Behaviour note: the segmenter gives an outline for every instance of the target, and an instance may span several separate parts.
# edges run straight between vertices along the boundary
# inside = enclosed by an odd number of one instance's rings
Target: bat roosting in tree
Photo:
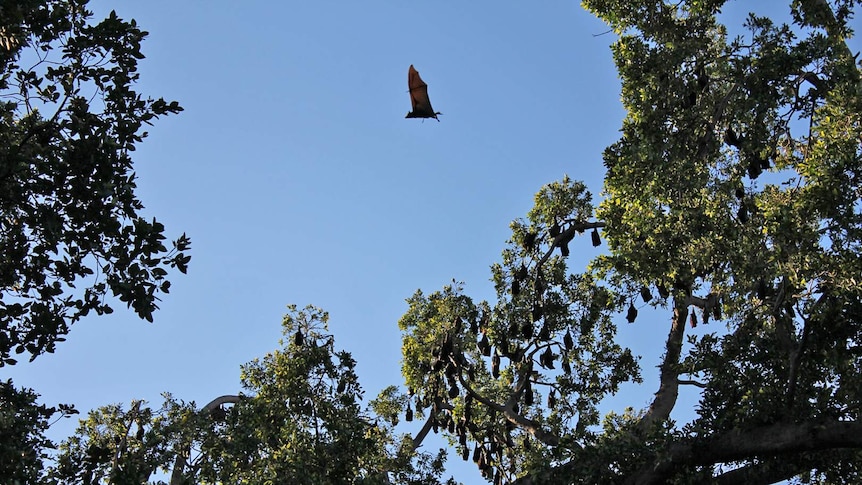
[[[439,122],[437,115],[443,114],[439,112],[434,112],[430,102],[427,84],[420,78],[419,74],[411,64],[408,73],[408,84],[412,107],[412,111],[408,112],[405,118],[434,118]]]

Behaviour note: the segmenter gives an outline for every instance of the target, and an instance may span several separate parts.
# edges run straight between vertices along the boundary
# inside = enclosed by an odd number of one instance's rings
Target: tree
[[[114,14],[94,25],[85,0],[30,0],[0,3],[0,367],[17,363],[11,354],[29,353],[31,361],[43,352],[52,352],[72,324],[91,312],[110,313],[109,292],[133,308],[138,315],[150,321],[160,294],[169,292],[166,267],[187,271],[189,241],[183,234],[168,252],[164,245],[163,225],[137,215],[143,206],[134,194],[135,180],[130,153],[147,134],[140,129],[160,116],[181,111],[178,103],[143,98],[131,88],[138,78],[137,61],[143,58],[139,45],[146,35],[133,21],[125,22]],[[16,389],[9,380],[0,386],[0,476],[10,483],[34,483],[53,444],[43,436],[53,415],[68,416],[77,412],[69,405],[50,407],[35,403],[38,395],[30,389]]]
[[[368,411],[360,410],[352,357],[335,349],[321,310],[292,311],[285,319],[283,349],[245,366],[243,384],[250,394],[237,396],[232,407],[168,405],[163,428],[153,420],[140,435],[161,437],[141,450],[167,446],[164,456],[151,462],[125,444],[141,408],[114,413],[118,425],[84,428],[63,450],[75,478],[115,477],[118,471],[174,466],[176,481],[239,482],[252,476],[275,481],[313,479],[321,483],[431,483],[439,478],[439,457],[414,455],[430,432],[443,434],[464,460],[473,460],[488,480],[496,484],[643,483],[771,483],[787,479],[818,483],[859,483],[862,443],[859,415],[862,396],[862,301],[860,243],[862,232],[862,75],[846,44],[855,1],[796,0],[791,3],[792,26],[751,15],[745,24],[749,34],[731,39],[716,17],[724,0],[674,2],[587,0],[585,6],[608,23],[620,37],[613,47],[627,113],[620,140],[606,149],[604,199],[595,206],[585,184],[566,178],[541,188],[526,218],[515,220],[501,262],[492,266],[496,301],[473,301],[457,281],[434,293],[415,292],[400,322],[406,394],[387,388]],[[625,382],[642,382],[639,359],[616,341],[617,323],[669,326],[666,345],[657,351],[659,386],[649,407],[599,415],[599,405]],[[589,232],[592,245],[607,244],[607,251],[580,272],[568,267],[569,248]],[[681,385],[700,389],[700,400],[687,423],[671,420]],[[413,438],[399,439],[391,428],[402,412],[406,421],[422,420]]]
[[[9,380],[0,384],[0,469],[6,483],[14,484],[35,483],[42,474],[43,464],[48,449],[53,447],[52,443],[44,437],[43,433],[50,425],[50,419],[59,412],[63,417],[78,413],[71,406],[60,405],[56,408],[35,403],[38,396],[32,389],[16,389]]]
[[[183,110],[177,103],[143,97],[132,88],[138,79],[137,62],[144,57],[139,47],[147,34],[132,21],[124,21],[113,12],[100,23],[92,23],[86,0],[29,0],[0,5],[0,170],[0,366],[17,362],[10,354],[29,353],[31,360],[44,352],[51,352],[69,330],[69,326],[93,311],[100,314],[113,312],[108,294],[127,304],[142,318],[151,321],[160,294],[169,292],[166,267],[187,271],[189,241],[184,234],[175,241],[170,251],[164,246],[164,225],[138,215],[143,206],[135,195],[135,175],[130,154],[147,134],[142,128],[160,116]]]
[[[620,37],[613,47],[627,113],[620,140],[605,150],[605,197],[594,212],[585,186],[567,179],[544,187],[526,220],[517,220],[501,264],[493,266],[497,302],[473,302],[456,283],[428,296],[418,291],[401,321],[405,378],[413,393],[405,412],[426,411],[426,424],[447,434],[464,459],[472,459],[493,483],[768,483],[788,479],[847,483],[860,480],[862,297],[859,251],[862,233],[862,87],[859,69],[845,42],[852,33],[848,25],[858,1],[799,0],[791,3],[792,27],[751,14],[745,25],[750,34],[732,39],[716,17],[725,1],[642,2],[587,0],[585,6],[608,23]],[[624,314],[628,323],[657,325],[638,317],[638,306],[648,305],[671,324],[659,369],[660,385],[649,408],[608,414],[600,425],[597,404],[627,381],[639,382],[641,370],[631,352],[615,344],[615,321]],[[582,273],[571,272],[565,263],[575,236],[590,231],[593,245],[601,244],[600,228],[609,249]],[[693,421],[679,425],[669,418],[683,384],[703,390]]]
[[[293,305],[283,321],[282,348],[242,366],[242,394],[217,398],[198,411],[193,403],[178,402],[167,394],[165,404],[156,411],[135,400],[127,411],[120,405],[106,406],[91,412],[74,436],[62,443],[54,466],[47,471],[45,483],[144,483],[159,469],[171,471],[171,484],[204,483],[384,484],[429,485],[438,483],[446,453],[432,454],[416,453],[411,438],[393,433],[400,409],[407,400],[392,387],[372,402],[371,409],[363,410],[360,404],[363,394],[354,370],[355,362],[348,352],[335,350],[333,335],[325,333],[328,314],[312,306],[299,311]]]

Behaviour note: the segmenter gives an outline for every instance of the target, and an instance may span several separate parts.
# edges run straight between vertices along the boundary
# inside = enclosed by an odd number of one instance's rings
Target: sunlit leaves
[[[610,252],[594,262],[599,275],[631,301],[626,319],[636,321],[635,296],[656,307],[671,302],[686,310],[693,333],[684,366],[693,384],[704,389],[694,434],[727,430],[781,420],[799,421],[828,415],[857,419],[852,393],[861,388],[855,370],[861,365],[854,352],[862,327],[856,311],[862,292],[858,283],[860,232],[860,169],[862,165],[860,75],[846,43],[854,2],[791,1],[792,25],[784,25],[764,16],[750,15],[742,26],[724,28],[715,15],[725,2],[623,2],[595,0],[584,3],[622,35],[612,48],[622,84],[622,100],[627,112],[620,139],[605,151],[605,197],[597,211]],[[711,318],[729,322],[721,337],[701,333]],[[674,361],[662,368],[662,388],[673,385]],[[831,467],[834,460],[824,455],[806,462],[806,468]],[[728,37],[731,28],[741,35]]]
[[[634,357],[614,342],[615,328],[610,317],[620,302],[589,275],[569,273],[565,263],[569,245],[589,244],[588,239],[576,237],[603,225],[591,219],[591,199],[583,184],[566,178],[541,188],[526,219],[513,221],[511,243],[503,250],[502,261],[491,267],[497,294],[497,302],[477,304],[463,294],[462,285],[454,284],[427,296],[419,291],[408,302],[410,307],[399,323],[403,332],[403,370],[409,388],[415,391],[404,411],[411,416],[424,410],[436,431],[447,433],[465,459],[471,457],[487,479],[507,481],[575,452],[590,426],[598,423],[597,404],[622,382],[640,379]]]
[[[396,435],[393,428],[407,399],[393,385],[386,389],[364,409],[361,402],[363,393],[354,370],[356,364],[349,353],[335,349],[333,337],[326,332],[328,314],[314,307],[299,309],[291,305],[284,319],[282,347],[242,367],[243,393],[237,396],[221,396],[199,410],[194,403],[179,402],[168,395],[160,410],[135,400],[128,410],[118,405],[103,407],[90,413],[73,436],[61,444],[59,456],[46,475],[63,483],[144,483],[157,471],[171,473],[173,483],[216,483],[379,484],[439,484],[446,454],[432,455],[415,451],[408,437]],[[305,337],[302,345],[297,345],[292,336],[301,329]]]

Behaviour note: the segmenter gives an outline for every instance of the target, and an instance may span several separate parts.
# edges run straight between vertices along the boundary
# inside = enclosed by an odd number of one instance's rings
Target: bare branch
[[[419,448],[427,435],[432,428],[434,421],[436,418],[432,409],[425,423],[422,428],[412,440],[412,449],[415,450]]]
[[[224,404],[237,404],[240,400],[240,396],[236,395],[223,395],[213,400],[202,408],[200,412],[210,412],[214,409]]]
[[[628,479],[627,483],[640,485],[664,483],[677,467],[683,464],[690,465],[709,465],[747,459],[756,456],[773,456],[781,454],[844,448],[862,449],[862,424],[854,421],[812,421],[803,423],[781,423],[744,430],[735,430],[701,442],[673,445],[662,457],[661,464],[650,463]]]
[[[718,485],[735,485],[743,483],[749,485],[765,485],[777,483],[786,480],[790,479],[807,470],[792,460],[782,460],[780,467],[773,463],[762,463],[740,467],[722,474],[714,478],[713,484]]]
[[[693,380],[688,380],[678,379],[677,382],[680,385],[690,385],[698,387],[704,389],[707,387],[706,384]]]
[[[680,358],[686,320],[688,316],[688,298],[684,303],[677,302],[675,305],[671,328],[666,345],[666,353],[660,368],[660,386],[651,405],[638,426],[640,431],[644,432],[656,424],[666,420],[675,406],[679,390],[679,373],[677,369]]]

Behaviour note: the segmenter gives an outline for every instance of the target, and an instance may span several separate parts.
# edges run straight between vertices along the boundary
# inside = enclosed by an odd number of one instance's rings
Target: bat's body
[[[408,72],[408,84],[412,107],[412,111],[407,113],[406,118],[434,118],[439,122],[438,116],[443,113],[433,111],[428,94],[428,86],[420,77],[412,64]]]

